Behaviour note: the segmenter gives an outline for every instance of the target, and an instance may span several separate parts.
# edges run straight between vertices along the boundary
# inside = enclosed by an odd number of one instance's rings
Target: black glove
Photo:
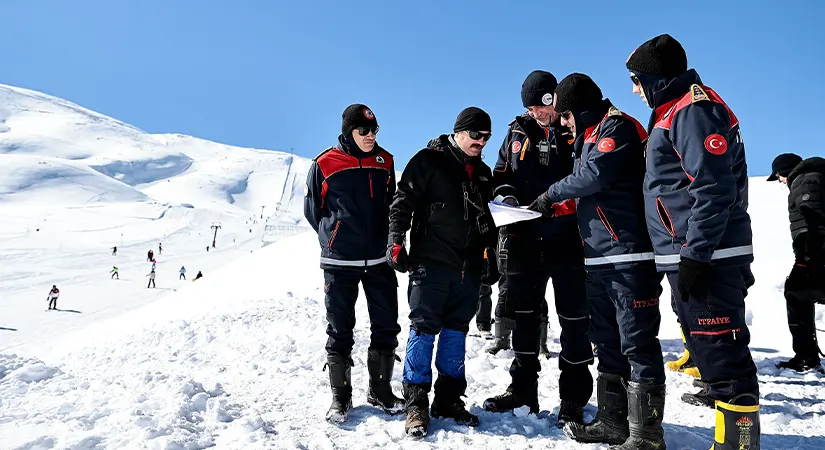
[[[550,200],[549,196],[547,192],[541,194],[541,195],[529,205],[528,209],[534,211],[540,212],[543,216],[548,217],[552,217],[555,215],[555,211],[552,205],[554,204]]]
[[[709,290],[710,278],[711,264],[682,257],[679,264],[678,277],[678,287],[681,300],[687,302],[690,296],[702,300],[707,298]]]
[[[485,262],[481,280],[483,284],[492,285],[498,282],[501,275],[499,271],[496,256],[492,249],[487,249],[485,252]]]
[[[805,290],[811,288],[812,286],[811,272],[808,266],[800,264],[795,264],[786,280],[785,287],[785,291],[789,292]]]
[[[388,245],[386,252],[387,261],[390,266],[395,270],[402,273],[406,273],[409,269],[408,255],[404,243],[405,239],[405,235],[401,234],[389,234]]]

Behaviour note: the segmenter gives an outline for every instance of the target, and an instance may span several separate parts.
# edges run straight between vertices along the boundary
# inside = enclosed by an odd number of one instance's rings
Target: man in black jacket
[[[512,344],[515,356],[510,368],[512,380],[505,393],[485,400],[484,409],[496,412],[510,411],[527,404],[533,413],[539,413],[538,392],[539,353],[546,345],[548,327],[546,293],[548,282],[552,279],[556,311],[561,327],[559,365],[559,392],[561,401],[557,421],[559,428],[569,421],[582,423],[582,409],[587,403],[593,391],[592,377],[588,367],[595,360],[587,335],[589,325],[581,240],[576,222],[575,203],[571,201],[565,215],[549,220],[535,220],[509,225],[500,229],[500,268],[506,275],[507,284],[503,323],[513,321]],[[494,173],[496,198],[511,205],[528,205],[551,186],[572,173],[574,157],[570,131],[561,126],[559,115],[554,108],[553,94],[557,84],[556,78],[549,72],[537,70],[529,74],[521,87],[522,104],[529,112],[514,119],[501,147]],[[496,326],[497,338],[507,339],[500,327]]]
[[[818,346],[814,320],[815,316],[814,303],[825,303],[825,202],[825,158],[814,157],[804,160],[796,154],[782,154],[775,158],[772,165],[772,173],[768,181],[778,180],[789,187],[788,207],[795,262],[785,285],[785,296],[787,303],[788,322],[793,341],[794,358],[776,365],[780,368],[786,368],[801,372],[812,370],[825,373],[820,362],[820,350]]]
[[[317,232],[321,249],[321,267],[324,271],[324,285],[328,324],[327,361],[334,400],[325,418],[334,423],[344,422],[352,405],[351,368],[353,362],[350,356],[354,343],[355,307],[360,281],[366,297],[371,325],[371,337],[367,363],[370,378],[367,402],[391,414],[403,412],[403,402],[393,394],[390,385],[400,327],[397,322],[398,308],[396,275],[386,263],[385,249],[388,232],[387,216],[395,189],[395,174],[392,156],[376,143],[377,121],[372,111],[365,105],[356,104],[348,106],[342,116],[342,133],[339,137],[339,145],[328,149],[315,158],[308,175],[304,205],[305,218]]]
[[[478,426],[478,417],[467,412],[461,399],[467,385],[464,366],[465,343],[470,321],[475,314],[481,282],[494,283],[498,277],[495,258],[488,259],[490,269],[483,275],[484,251],[495,244],[495,228],[487,205],[491,197],[492,176],[489,167],[482,162],[480,154],[491,135],[491,118],[480,108],[470,107],[460,113],[454,126],[454,134],[440,136],[413,157],[404,169],[390,212],[390,234],[387,250],[389,265],[401,272],[410,271],[408,294],[411,326],[404,367],[403,384],[407,409],[406,434],[415,437],[425,437],[429,425],[428,396],[432,383],[432,362],[435,337],[439,336],[435,364],[439,374],[434,387],[435,395],[431,410],[432,417],[449,417],[461,424]],[[409,229],[411,242],[409,256],[405,247],[405,235]]]

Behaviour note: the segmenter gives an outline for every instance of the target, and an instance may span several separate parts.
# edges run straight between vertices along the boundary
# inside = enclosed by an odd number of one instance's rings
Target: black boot
[[[707,407],[712,409],[715,408],[715,400],[709,396],[710,394],[710,389],[708,384],[700,380],[694,380],[693,386],[701,388],[697,393],[686,393],[681,395],[681,400],[685,403],[697,406]]]
[[[662,425],[665,403],[665,384],[646,384],[631,382],[627,386],[630,436],[622,445],[610,447],[611,450],[665,450],[666,447]]]
[[[326,420],[337,425],[347,420],[348,411],[352,406],[351,368],[353,364],[351,358],[347,358],[340,356],[329,355],[327,365],[329,371],[330,381],[333,397],[332,403],[326,414]]]
[[[557,428],[563,428],[568,423],[572,423],[583,424],[583,407],[566,400],[562,400],[560,404],[557,416]]]
[[[539,414],[539,406],[537,396],[537,388],[533,390],[532,395],[525,395],[525,392],[515,392],[511,386],[502,394],[485,400],[483,404],[483,409],[492,412],[508,412],[523,406],[528,406],[532,414]]]
[[[479,420],[477,416],[470,413],[465,409],[464,403],[461,399],[466,389],[466,379],[459,379],[440,375],[435,383],[434,390],[435,394],[431,409],[431,416],[438,419],[439,417],[452,418],[457,424],[475,427],[479,425]]]
[[[550,359],[551,355],[549,350],[547,346],[548,334],[548,330],[549,326],[547,318],[542,318],[540,322],[540,334],[539,343],[540,355],[546,359]]]
[[[393,415],[398,414],[404,411],[404,401],[393,394],[390,382],[393,372],[393,368],[395,361],[395,355],[393,351],[389,350],[368,349],[368,353],[367,366],[370,378],[367,399],[368,403],[381,409],[386,413]]]
[[[405,398],[407,417],[405,425],[405,434],[414,438],[422,438],[427,435],[430,418],[428,409],[429,405],[428,394],[430,390],[430,384],[425,384],[420,385],[403,383],[403,394]]]
[[[489,353],[494,355],[503,350],[507,350],[511,348],[510,343],[510,331],[506,324],[503,321],[497,320],[494,325],[494,340],[492,346],[485,350]]]
[[[715,441],[711,450],[732,450],[749,449],[756,450],[760,449],[760,426],[758,396],[751,394],[743,394],[735,398],[728,403],[718,401],[715,406],[716,411],[716,422]]]
[[[570,438],[583,443],[604,443],[616,445],[624,443],[630,437],[628,419],[628,396],[622,376],[600,373],[597,382],[597,392],[598,410],[595,420],[589,424],[569,423],[564,426],[564,431]]]

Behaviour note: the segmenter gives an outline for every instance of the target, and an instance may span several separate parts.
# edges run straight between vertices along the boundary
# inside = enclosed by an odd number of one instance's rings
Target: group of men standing
[[[494,172],[481,161],[481,152],[493,133],[489,114],[473,106],[458,114],[452,134],[440,135],[412,157],[396,186],[392,156],[376,144],[377,121],[371,109],[358,103],[344,110],[340,143],[317,156],[308,176],[304,215],[319,235],[328,321],[327,365],[334,398],[326,419],[342,423],[353,402],[350,371],[358,282],[363,284],[371,322],[368,402],[390,413],[407,412],[406,433],[417,438],[427,434],[430,417],[445,417],[473,427],[480,422],[461,401],[467,386],[464,363],[466,334],[477,306],[480,287],[500,281],[505,300],[497,318],[496,334],[509,327],[515,356],[510,369],[512,381],[505,393],[485,400],[483,409],[500,413],[525,406],[537,413],[540,336],[546,326],[545,288],[552,278],[561,334],[558,426],[578,442],[607,443],[618,449],[664,449],[665,374],[659,339],[661,281],[666,274],[687,347],[702,375],[702,395],[718,410],[714,449],[759,448],[759,401],[756,368],[749,353],[744,298],[753,281],[751,232],[747,206],[747,170],[738,121],[724,101],[689,68],[683,47],[667,34],[643,43],[626,61],[635,92],[654,110],[647,128],[612,104],[588,75],[573,73],[560,81],[544,70],[531,73],[522,85],[522,104],[529,111],[510,123]],[[397,344],[397,282],[393,270],[409,273],[410,329],[403,372],[403,401],[389,388]],[[496,229],[487,204],[492,200],[540,211],[542,218]],[[584,423],[582,412],[594,389],[589,367],[594,361],[592,343],[598,347],[597,414],[593,423]],[[433,384],[433,357],[438,376]]]

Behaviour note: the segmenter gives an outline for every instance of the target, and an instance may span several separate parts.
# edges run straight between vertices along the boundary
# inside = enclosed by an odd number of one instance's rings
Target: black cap
[[[772,163],[772,170],[771,174],[767,179],[767,181],[773,181],[778,180],[778,176],[787,177],[798,164],[802,162],[802,159],[799,155],[791,153],[785,153],[777,156]]]
[[[354,129],[361,127],[370,127],[374,128],[378,127],[377,121],[371,109],[362,104],[352,104],[346,108],[342,114],[342,132],[345,137],[349,136]]]
[[[598,86],[589,76],[579,73],[573,73],[563,78],[555,90],[556,98],[556,103],[555,107],[556,111],[561,112],[571,111],[575,110],[580,111],[597,104],[601,102],[603,98],[602,92]]]
[[[680,43],[674,38],[667,34],[662,34],[651,39],[639,46],[629,57],[626,62],[626,67],[630,70],[639,73],[667,77],[675,77],[687,71],[687,57],[684,49]]]
[[[461,111],[457,117],[454,126],[454,132],[458,132],[467,130],[472,131],[492,131],[491,118],[485,111],[477,107],[468,107]]]
[[[539,70],[535,70],[529,74],[523,83],[521,93],[523,105],[526,108],[530,106],[548,106],[553,104],[553,94],[557,85],[557,81],[554,75],[548,72]]]

